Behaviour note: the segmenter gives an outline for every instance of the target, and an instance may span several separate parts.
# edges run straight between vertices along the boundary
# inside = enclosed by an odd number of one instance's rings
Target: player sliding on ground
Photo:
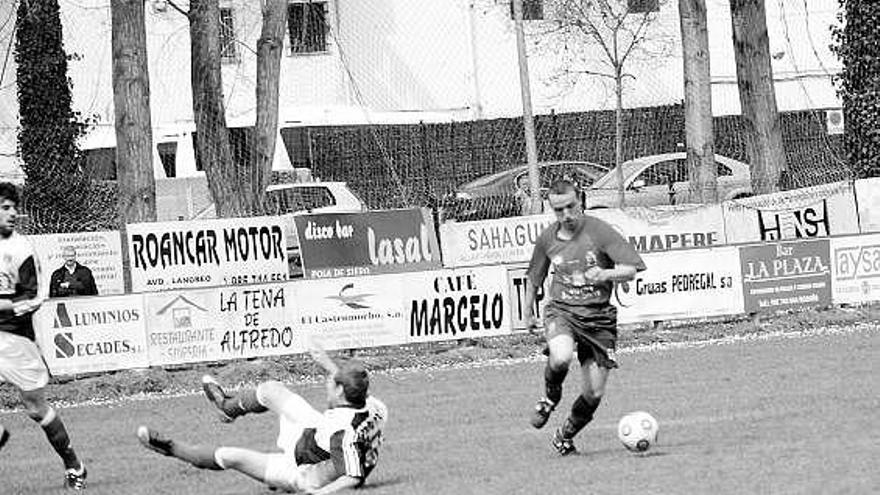
[[[325,494],[362,485],[377,463],[387,411],[384,403],[368,395],[369,381],[368,373],[362,364],[353,360],[336,363],[320,348],[313,346],[312,356],[327,372],[326,386],[329,406],[322,414],[278,381],[263,382],[254,389],[243,390],[234,395],[228,395],[213,378],[207,375],[202,379],[204,394],[218,410],[222,421],[231,422],[240,416],[250,413],[275,412],[279,417],[279,433],[276,444],[283,452],[265,453],[243,448],[197,446],[170,439],[145,426],[138,427],[137,436],[145,447],[164,455],[175,457],[202,469],[216,470],[233,469],[275,488],[296,493]]]
[[[617,338],[617,309],[609,302],[614,283],[632,280],[638,271],[646,269],[644,263],[633,247],[608,224],[596,218],[585,216],[575,188],[570,181],[556,181],[549,190],[549,201],[557,220],[542,233],[535,245],[527,276],[525,307],[533,311],[537,288],[542,286],[552,264],[554,273],[545,310],[545,333],[549,354],[544,374],[545,394],[537,403],[530,421],[533,427],[542,429],[561,399],[563,383],[575,350],[581,365],[583,388],[572,406],[569,416],[553,436],[552,445],[562,456],[576,452],[573,439],[591,420],[601,401],[610,370],[617,367],[614,355]],[[533,313],[527,322],[530,329],[537,327],[537,321]]]

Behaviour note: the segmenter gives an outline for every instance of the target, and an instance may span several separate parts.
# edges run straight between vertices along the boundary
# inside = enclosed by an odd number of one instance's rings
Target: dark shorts
[[[579,361],[582,365],[589,360],[595,360],[599,366],[610,369],[619,367],[614,357],[617,339],[617,308],[610,304],[584,308],[578,308],[578,313],[551,302],[545,308],[545,337],[549,341],[554,337],[560,335],[568,335],[572,337],[575,343]]]

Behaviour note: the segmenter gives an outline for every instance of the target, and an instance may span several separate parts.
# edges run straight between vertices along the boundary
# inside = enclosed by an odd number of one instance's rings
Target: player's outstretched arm
[[[338,366],[336,364],[323,347],[314,336],[308,335],[305,338],[305,343],[308,351],[313,360],[323,368],[328,374],[332,376],[336,374],[338,370]]]
[[[597,267],[592,268],[585,274],[589,278],[601,282],[607,281],[618,282],[624,282],[633,280],[638,270],[636,266],[624,264],[618,264],[613,268],[608,268],[604,269]]]

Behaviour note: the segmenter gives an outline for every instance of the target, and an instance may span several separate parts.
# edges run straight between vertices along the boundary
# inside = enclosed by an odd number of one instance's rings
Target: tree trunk
[[[217,217],[228,217],[245,216],[249,211],[248,205],[255,203],[247,197],[251,190],[246,185],[251,179],[233,159],[225,116],[220,60],[219,19],[219,0],[191,0],[189,14],[191,46],[191,76],[193,111],[197,134],[196,153],[205,171],[209,189],[214,200]]]
[[[524,136],[526,148],[526,159],[530,192],[531,214],[537,214],[543,212],[543,203],[540,193],[540,173],[537,161],[537,152],[536,135],[532,108],[528,60],[523,27],[523,0],[512,0],[519,73],[523,111]]]
[[[623,162],[623,81],[622,66],[616,67],[615,86],[615,94],[616,98],[615,115],[615,167],[618,185],[618,207],[625,207],[625,195],[624,174],[621,166]]]
[[[263,0],[263,18],[261,35],[257,45],[256,106],[255,143],[251,162],[253,169],[250,196],[253,201],[249,206],[254,215],[261,213],[266,189],[270,182],[275,147],[284,143],[276,143],[278,134],[278,113],[280,62],[283,50],[283,42],[287,17],[287,0]]]
[[[155,179],[153,173],[152,135],[150,105],[150,87],[147,63],[144,0],[112,0],[111,4],[113,83],[116,138],[116,165],[118,189],[118,205],[121,224],[156,221]]]
[[[705,0],[679,0],[680,26],[682,36],[686,135],[689,184],[689,201],[699,203],[714,203],[718,202],[717,191],[717,171],[714,158],[714,138],[707,19]]]
[[[747,133],[747,143],[751,161],[751,180],[753,192],[759,194],[779,191],[783,174],[787,168],[774,89],[764,0],[730,0],[734,49],[740,100]]]

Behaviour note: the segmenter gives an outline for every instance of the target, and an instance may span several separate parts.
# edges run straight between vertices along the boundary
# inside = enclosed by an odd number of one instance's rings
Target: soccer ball
[[[618,438],[628,450],[635,452],[645,452],[656,443],[658,432],[658,424],[655,418],[647,412],[641,411],[629,413],[622,417],[618,425]]]

